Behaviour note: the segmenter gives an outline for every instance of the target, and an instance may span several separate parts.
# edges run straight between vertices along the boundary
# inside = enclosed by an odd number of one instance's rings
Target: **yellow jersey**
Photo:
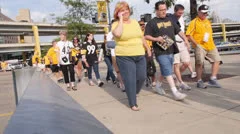
[[[43,57],[44,61],[45,66],[46,65],[50,65],[50,61],[48,57],[49,56],[45,56]]]
[[[195,18],[195,19],[191,21],[187,29],[186,34],[187,35],[191,35],[197,43],[198,44],[202,46],[205,50],[209,51],[215,49],[216,47],[213,40],[213,33],[211,25],[211,23],[208,19],[202,20],[198,17]],[[202,41],[204,40],[204,36],[207,32],[209,35],[208,41],[206,42]],[[197,46],[193,45],[193,49],[194,48]]]

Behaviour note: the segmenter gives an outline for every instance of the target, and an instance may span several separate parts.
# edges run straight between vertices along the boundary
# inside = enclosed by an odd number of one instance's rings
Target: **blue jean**
[[[118,67],[124,83],[126,92],[128,99],[130,107],[137,106],[136,95],[137,94],[139,93],[143,85],[146,78],[146,60],[145,56],[117,56],[116,59]]]
[[[112,81],[115,81],[116,79],[116,78],[113,72],[112,61],[111,56],[105,56],[104,59],[108,69],[107,71],[107,75],[106,80],[109,80],[111,76]]]
[[[94,70],[95,74],[97,80],[100,79],[99,69],[98,64],[99,63],[94,63],[93,65],[89,65],[88,69],[87,67],[88,73],[88,79],[91,80],[92,80],[92,68]]]
[[[173,69],[173,65],[174,59],[173,54],[168,54],[170,55],[160,55],[156,57],[156,59],[158,62],[160,66],[160,69],[162,76],[166,77],[172,75]]]

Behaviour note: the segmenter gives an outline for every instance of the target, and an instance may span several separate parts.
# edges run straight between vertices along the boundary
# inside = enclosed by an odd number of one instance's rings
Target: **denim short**
[[[168,54],[170,55],[160,55],[156,57],[156,59],[160,66],[160,70],[163,77],[164,75],[164,77],[172,75],[173,69],[173,63],[174,59],[173,54]]]

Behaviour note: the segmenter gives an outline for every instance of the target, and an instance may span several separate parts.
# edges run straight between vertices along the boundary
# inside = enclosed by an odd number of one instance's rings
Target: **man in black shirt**
[[[179,92],[176,87],[172,76],[173,60],[173,54],[177,53],[179,52],[175,41],[175,35],[178,34],[184,41],[188,46],[190,44],[189,43],[186,37],[177,24],[172,22],[172,20],[168,17],[166,17],[166,13],[167,9],[166,3],[162,1],[160,1],[155,4],[156,16],[158,16],[154,18],[150,21],[148,23],[146,26],[144,35],[147,40],[149,40],[153,41],[153,47],[155,54],[157,60],[160,66],[161,72],[161,73],[167,80],[170,86],[173,93],[175,99],[178,100],[182,100],[187,96],[184,94]],[[165,93],[163,89],[160,87],[161,83],[158,83],[159,86],[156,86],[156,90],[159,94],[164,95]]]

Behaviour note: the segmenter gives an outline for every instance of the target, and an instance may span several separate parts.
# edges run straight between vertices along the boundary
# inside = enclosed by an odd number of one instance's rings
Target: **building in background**
[[[18,43],[18,37],[16,36],[1,36],[0,34],[0,44],[5,44],[14,43]],[[0,10],[0,21],[4,21],[13,22],[15,21],[5,15],[1,12],[1,7]]]

